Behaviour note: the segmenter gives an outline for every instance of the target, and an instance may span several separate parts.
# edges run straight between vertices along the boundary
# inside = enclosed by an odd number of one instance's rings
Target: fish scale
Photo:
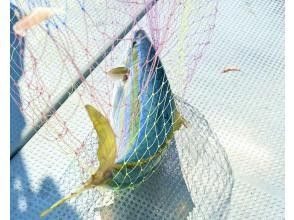
[[[120,143],[124,145],[118,148],[126,148],[126,155],[120,155],[117,163],[130,162],[135,162],[141,159],[146,159],[155,154],[165,140],[167,135],[172,130],[173,116],[175,109],[175,105],[169,84],[165,72],[159,59],[156,55],[155,50],[150,41],[147,37],[144,31],[140,30],[135,33],[132,49],[129,54],[129,61],[128,66],[130,69],[130,77],[125,87],[125,96],[121,97],[125,99],[120,102],[125,104],[125,108],[118,108],[119,116],[124,117],[123,124],[116,123],[118,131],[124,131],[122,136],[127,135],[127,137],[123,137],[124,141]]]
[[[157,166],[161,159],[161,157],[173,135],[173,126],[175,122],[177,113],[175,104],[168,80],[161,62],[157,56],[154,48],[144,31],[140,30],[135,33],[133,43],[129,52],[127,66],[130,70],[129,78],[123,87],[124,92],[122,96],[116,95],[122,99],[117,101],[124,107],[117,105],[114,111],[116,115],[124,118],[114,118],[117,131],[122,131],[122,135],[118,135],[119,149],[123,149],[119,154],[116,163],[123,165],[118,169],[113,171],[113,179],[107,184],[115,187],[122,188],[132,186],[141,182],[150,175]],[[148,160],[147,164],[143,162]],[[130,135],[126,137],[122,136]]]

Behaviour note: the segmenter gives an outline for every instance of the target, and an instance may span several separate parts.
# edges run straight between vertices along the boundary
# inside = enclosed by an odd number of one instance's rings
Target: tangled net
[[[11,57],[11,82],[13,89],[11,97],[24,119],[25,123],[23,134],[26,138],[18,140],[12,137],[12,145],[19,149],[41,127],[47,131],[43,138],[53,143],[55,147],[73,157],[73,162],[60,181],[62,185],[68,186],[69,193],[90,176],[100,164],[97,160],[97,137],[92,133],[85,138],[86,125],[78,128],[73,120],[85,113],[83,106],[89,103],[97,108],[110,121],[113,117],[113,109],[119,109],[119,115],[128,111],[127,107],[132,106],[136,109],[135,118],[143,114],[142,92],[151,88],[149,95],[164,92],[157,100],[144,103],[159,105],[167,100],[174,100],[169,96],[170,88],[183,98],[197,69],[198,64],[210,40],[217,12],[217,1],[210,0],[196,1],[99,1],[35,1],[14,1],[12,25],[36,7],[54,7],[62,10],[66,13],[56,15],[52,18],[27,31],[25,40],[13,34]],[[113,181],[112,187],[121,189],[123,185],[132,186],[144,182],[133,191],[107,192],[96,190],[87,191],[74,201],[81,217],[86,220],[94,217],[98,207],[110,206],[98,210],[103,215],[117,219],[139,219],[146,215],[145,211],[155,218],[172,218],[179,216],[201,219],[222,218],[226,216],[226,207],[229,201],[233,182],[229,165],[224,152],[202,116],[195,110],[176,98],[176,108],[187,122],[187,126],[172,134],[173,141],[169,144],[167,137],[175,124],[173,103],[155,108],[153,112],[145,116],[154,116],[155,121],[150,121],[158,127],[152,130],[152,126],[147,126],[145,132],[151,129],[156,147],[153,149],[147,133],[143,139],[147,144],[136,157],[129,156],[128,151],[120,146],[132,147],[142,133],[142,124],[127,122],[132,124],[127,132],[119,125],[115,132],[118,137],[118,156],[127,156],[121,163],[135,162],[137,164],[130,170],[122,169],[115,173],[122,176]],[[147,76],[135,91],[136,84],[129,83],[130,92],[137,91],[138,101],[131,100],[119,105],[111,98],[117,94],[117,83],[105,73],[112,68],[123,64],[134,39],[134,33],[140,29],[145,29],[153,45],[143,50],[148,52],[146,63],[151,67],[146,70],[143,64],[137,68]],[[162,78],[157,88],[152,81],[162,67],[157,63],[160,57],[168,80]],[[148,207],[143,206],[144,214],[133,206],[145,204],[143,196],[151,196],[153,206],[148,202]],[[133,79],[137,63],[128,64],[131,73],[126,74],[127,80]],[[52,216],[70,217],[59,208]],[[139,162],[155,155],[157,156],[142,167]],[[87,201],[87,210],[83,207],[79,208],[80,201]],[[121,124],[121,115],[117,120],[111,121],[111,125]],[[120,211],[121,207],[125,210],[124,214]],[[168,146],[161,150],[164,143]],[[62,109],[67,105],[72,107]],[[162,112],[164,116],[157,116]]]

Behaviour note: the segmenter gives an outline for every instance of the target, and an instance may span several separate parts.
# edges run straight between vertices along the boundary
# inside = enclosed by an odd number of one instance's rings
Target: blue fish
[[[98,148],[97,155],[99,162],[99,166],[96,172],[78,190],[63,198],[41,213],[41,216],[45,216],[54,209],[66,201],[78,195],[87,189],[99,186],[109,187],[113,189],[120,189],[128,187],[133,187],[140,183],[150,176],[159,163],[175,133],[184,124],[184,120],[177,111],[172,91],[163,67],[154,47],[143,30],[135,31],[132,45],[129,51],[126,67],[118,67],[109,71],[108,74],[115,78],[119,79],[116,89],[113,103],[112,126],[108,119],[92,106],[87,105],[86,109],[96,131],[98,138]]]
[[[146,34],[142,29],[135,33],[132,45],[128,56],[127,67],[128,71],[122,71],[122,74],[128,74],[127,77],[123,77],[124,84],[118,89],[114,104],[113,119],[115,126],[115,130],[120,133],[118,142],[120,151],[116,163],[118,165],[122,165],[122,168],[113,171],[114,175],[110,185],[121,188],[138,184],[152,172],[160,160],[162,154],[172,137],[175,130],[183,121],[176,109],[174,98],[166,75],[160,59],[156,55],[156,51],[152,45]]]

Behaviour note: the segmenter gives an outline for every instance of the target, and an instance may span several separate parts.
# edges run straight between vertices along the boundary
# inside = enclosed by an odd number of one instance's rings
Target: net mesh
[[[228,219],[284,219],[284,164],[283,159],[284,151],[283,132],[284,128],[283,117],[283,93],[284,67],[283,62],[284,38],[284,1],[242,1],[229,0],[222,1],[218,8],[220,10],[212,47],[208,48],[209,59],[204,58],[199,66],[195,79],[189,85],[189,92],[184,94],[189,102],[196,106],[207,118],[211,127],[216,131],[227,152],[234,171],[235,180],[230,207],[230,214]],[[81,165],[74,165],[63,173],[72,158],[66,154],[59,152],[56,147],[65,148],[58,139],[48,138],[49,125],[53,128],[60,124],[57,117],[52,117],[11,161],[11,215],[13,219],[39,219],[39,212],[47,207],[79,185],[84,178],[80,173]],[[79,99],[73,93],[66,102],[58,109],[58,113],[66,122],[66,126],[82,144],[92,126]],[[92,191],[87,192],[77,199],[65,204],[50,215],[48,219],[81,219],[79,212],[87,218],[99,219],[101,213],[106,210],[98,205],[91,206],[92,216],[85,211],[96,201]],[[178,62],[177,53],[172,49],[164,57],[160,56],[164,65],[173,91],[179,93],[175,88],[182,85],[174,70],[181,69],[173,63]],[[45,53],[47,59],[51,61],[42,75],[46,79],[46,83],[54,81],[54,75],[61,65],[54,65],[55,56],[50,53]],[[96,69],[88,78],[96,91],[108,88],[103,84],[105,78],[96,76],[102,72]],[[131,197],[128,201],[129,206],[138,208],[131,209],[134,216],[137,212],[142,217],[144,212],[140,207],[150,210],[147,204],[133,203],[138,197]],[[122,62],[112,62],[116,65],[125,63],[126,53],[124,49],[112,52],[112,60],[122,56]],[[231,65],[240,67],[240,72],[220,74],[224,67]],[[75,142],[70,138],[65,139],[68,135],[62,139],[67,140],[67,146],[78,150],[79,142]],[[62,90],[62,85],[70,84],[64,76],[63,83],[59,83],[55,89]],[[26,89],[21,85],[21,78],[18,84],[22,95],[26,97]],[[83,99],[91,95],[82,85],[78,88],[84,89]],[[113,68],[111,60],[99,65]],[[188,28],[203,30],[202,25],[193,25]],[[106,196],[102,203],[114,200],[114,195],[110,194],[112,199]],[[156,214],[158,209],[164,210],[164,204],[161,208],[151,206]],[[34,51],[40,49],[38,43],[34,43]],[[142,192],[142,196],[154,195],[149,190],[147,195]],[[79,29],[72,28],[74,32],[80,35]],[[168,42],[177,46],[177,40]],[[20,123],[16,123],[13,129],[18,129]],[[190,40],[191,46],[193,40],[198,39],[198,35]],[[90,97],[86,103],[93,103]],[[168,202],[174,202],[172,195]],[[80,23],[78,15],[75,23]],[[68,16],[73,16],[69,10]],[[13,48],[17,54],[17,47]],[[43,62],[44,58],[36,62]],[[167,195],[157,192],[161,196]],[[174,61],[169,53],[173,54]],[[73,115],[73,106],[76,107]],[[149,198],[144,201],[153,201]],[[166,188],[171,187],[165,183]],[[164,9],[159,11],[164,14]],[[166,44],[163,48],[170,47]],[[128,213],[130,209],[124,210]],[[129,39],[134,35],[130,34]]]
[[[194,177],[190,177],[183,172],[182,183],[182,190],[186,189],[192,199],[184,201],[179,192],[171,189],[164,193],[169,196],[173,193],[175,197],[180,197],[169,208],[165,207],[155,215],[166,217],[169,209],[169,218],[183,215],[187,217],[207,219],[214,217],[220,218],[226,215],[226,207],[229,201],[233,182],[229,165],[224,152],[204,121],[199,121],[196,113],[183,108],[178,100],[176,104],[166,75],[177,74],[180,82],[180,93],[184,97],[188,83],[195,74],[197,66],[210,39],[217,10],[217,1],[174,1],[140,1],[129,1],[101,2],[97,3],[76,1],[67,2],[51,1],[16,1],[12,7],[11,32],[12,37],[11,64],[11,83],[13,87],[11,97],[27,130],[27,137],[39,129],[50,118],[54,118],[54,123],[49,122],[44,126],[47,131],[43,138],[52,142],[64,152],[72,156],[76,164],[67,171],[64,177],[69,176],[71,172],[80,173],[79,180],[83,180],[91,175],[99,163],[96,157],[97,146],[83,141],[69,125],[70,118],[80,111],[80,106],[90,103],[101,111],[107,118],[112,119],[111,124],[114,128],[118,144],[118,156],[116,162],[122,166],[112,173],[111,186],[118,189],[129,187],[133,188],[137,184],[143,182],[153,173],[157,173],[158,178],[150,180],[149,186],[165,184],[152,182],[161,180],[167,171],[160,171],[163,165],[158,168],[164,157],[172,157],[177,156],[174,140],[169,148],[169,141],[175,136],[174,128],[179,120],[176,116],[178,111],[183,114],[184,122],[180,125],[193,133],[186,131],[179,132],[179,145],[183,147],[178,148],[181,167],[185,169],[195,168]],[[13,26],[37,7],[53,7],[65,11],[27,31],[25,40],[13,32]],[[130,70],[126,82],[118,82],[125,85],[119,85],[106,75],[101,76],[98,83],[92,79],[85,80],[107,55],[107,61],[97,67],[104,72],[122,63],[123,58],[128,57],[127,63],[123,62]],[[124,191],[116,192],[110,197],[119,204],[128,198],[139,197],[136,192],[153,189],[143,185],[135,191]],[[66,115],[59,113],[58,109],[73,92],[78,97],[78,101]],[[99,196],[87,192],[81,198],[89,202],[100,201],[102,205],[111,201],[107,195]],[[108,208],[104,211],[100,211],[102,215],[124,218],[122,214],[118,214],[115,208]],[[166,63],[174,62],[175,70],[165,72],[159,57]],[[147,42],[134,36],[144,28],[150,38]],[[88,219],[87,215],[94,216],[95,209],[90,206],[87,214],[80,210],[82,218]],[[120,55],[113,51],[118,42],[125,52]],[[60,183],[73,190],[75,183],[72,179],[67,183]],[[178,53],[177,60],[169,60],[166,54]],[[11,145],[20,145],[26,142],[20,137],[16,142]],[[57,211],[57,216],[67,216]],[[188,144],[197,144],[195,149]],[[131,214],[135,218],[140,214]],[[20,63],[15,63],[16,56]],[[158,204],[165,201],[157,200]],[[139,21],[144,13],[144,19]],[[129,29],[134,29],[128,35]],[[126,29],[121,29],[129,24]],[[77,164],[78,170],[74,168]],[[190,139],[199,137],[195,140]]]
[[[211,130],[204,116],[196,109],[176,96],[176,103],[180,112],[188,121],[187,127],[184,127],[175,135],[161,161],[157,168],[149,178],[141,184],[131,189],[112,190],[99,187],[86,191],[77,198],[68,202],[79,211],[79,215],[81,219],[93,219],[99,215],[102,219],[219,219],[226,219],[228,212],[233,185],[233,180],[232,171],[228,161],[226,153],[215,135]],[[70,193],[90,177],[90,173],[80,171],[80,164],[75,159],[67,168],[60,178],[57,184],[67,186],[61,193],[65,195]],[[84,141],[85,145],[85,149],[81,156],[90,164],[93,170],[99,166],[96,156],[96,150],[98,142],[95,132],[91,131]],[[66,219],[70,218],[65,207],[60,206],[47,217],[54,219],[60,217]],[[45,194],[52,199],[57,195],[49,191]],[[77,176],[76,173],[81,173],[81,176]],[[86,209],[82,204],[86,204]]]
[[[75,90],[80,95],[80,103],[88,102],[101,109],[106,116],[110,117],[114,83],[106,77],[100,78],[100,85],[105,88],[97,88],[96,81],[84,80],[96,67],[101,70],[105,72],[114,67],[124,64],[127,51],[132,40],[134,31],[141,29],[145,30],[150,38],[158,55],[168,63],[174,62],[175,70],[167,73],[171,75],[177,74],[182,86],[182,97],[185,93],[184,89],[192,76],[196,74],[196,68],[210,40],[217,12],[217,1],[130,1],[82,1],[78,0],[72,1],[12,1],[11,36],[15,43],[11,45],[11,54],[19,57],[21,63],[14,63],[14,59],[11,55],[12,68],[11,83],[16,86],[11,93],[12,100],[22,116],[23,124],[21,132],[12,131],[14,137],[21,133],[21,137],[12,138],[12,148],[16,149],[24,144],[51,116],[57,119],[55,125],[49,127],[45,138],[58,142],[62,149],[74,152],[73,148],[81,148],[82,141],[67,124],[69,118],[55,112]],[[38,7],[47,7],[59,9],[65,13],[58,14],[27,30],[25,40],[14,33],[13,26],[26,15],[30,15]],[[113,50],[118,42],[124,45],[124,52],[118,53]],[[167,55],[178,54],[178,59],[170,60]],[[74,105],[69,115],[76,115],[77,109]],[[97,67],[106,56],[109,57],[108,61]],[[75,89],[84,81],[83,89]],[[75,139],[75,143],[65,143],[69,139]]]

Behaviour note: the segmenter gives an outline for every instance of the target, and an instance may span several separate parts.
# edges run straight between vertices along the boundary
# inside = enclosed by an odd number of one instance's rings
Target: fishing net
[[[179,110],[188,121],[187,127],[182,129],[175,136],[159,165],[151,177],[137,187],[132,190],[107,191],[98,188],[90,192],[86,193],[76,200],[71,202],[77,206],[82,201],[95,201],[90,204],[86,210],[80,210],[83,219],[92,219],[95,214],[99,213],[102,219],[213,219],[226,219],[230,201],[233,184],[232,172],[225,152],[214,133],[213,133],[204,117],[199,111],[188,104],[178,97],[176,97],[176,102]],[[79,167],[76,161],[69,168],[66,173],[72,172],[71,177],[63,178],[59,180],[68,187],[65,193],[69,193],[74,188],[81,184],[80,178],[74,178],[75,169]],[[85,140],[86,150],[84,156],[95,160],[95,151],[93,150],[97,144],[97,137],[91,132]],[[62,208],[57,215],[62,214]],[[89,176],[84,176],[85,181]],[[96,162],[95,166],[99,166]]]
[[[124,189],[117,191],[97,187],[85,192],[75,199],[70,200],[69,204],[76,208],[79,214],[79,219],[95,219],[99,216],[103,219],[222,219],[226,219],[228,212],[233,184],[232,172],[225,152],[218,140],[216,136],[211,130],[204,116],[196,109],[182,100],[182,99],[176,96],[176,103],[180,112],[187,120],[187,127],[182,128],[175,136],[163,157],[160,164],[154,172],[153,175],[141,184],[133,189]],[[65,187],[61,193],[65,195],[70,193],[76,188],[89,178],[89,174],[77,175],[80,171],[80,165],[78,160],[74,160],[60,176],[58,184]],[[92,166],[95,170],[98,166],[96,155],[96,150],[98,142],[95,132],[91,131],[84,141],[85,147],[82,156],[93,162]],[[41,193],[43,195],[33,198],[36,200],[34,210],[43,210],[45,199],[55,200],[59,199],[54,191],[47,185]],[[62,205],[48,216],[48,219],[74,219],[70,212]],[[39,213],[30,213],[29,217],[33,219],[40,214]],[[21,216],[14,215],[16,219],[21,218]],[[12,206],[18,208],[17,204],[13,203]]]
[[[82,219],[93,219],[97,211],[107,219],[139,219],[149,213],[151,218],[179,218],[204,219],[225,218],[233,183],[231,170],[224,151],[209,128],[203,116],[196,110],[173,95],[173,90],[183,98],[191,80],[197,71],[197,66],[211,37],[217,12],[217,1],[199,1],[49,1],[13,1],[11,26],[37,7],[55,7],[63,12],[27,31],[25,39],[15,35],[12,28],[11,73],[12,99],[23,121],[23,127],[19,138],[11,138],[14,154],[41,128],[47,131],[41,135],[49,142],[54,143],[54,147],[72,157],[72,163],[63,174],[59,184],[65,186],[67,194],[87,180],[99,165],[96,154],[99,139],[93,131],[85,137],[85,130],[89,130],[89,120],[82,126],[75,125],[75,118],[86,114],[85,105],[90,104],[99,110],[109,121],[114,130],[118,147],[116,162],[120,167],[112,171],[111,191],[95,189],[84,193],[78,198],[71,201],[77,209]],[[121,80],[115,80],[106,73],[115,66],[127,66],[129,71]],[[58,208],[49,218],[70,218],[62,208]],[[63,105],[70,107],[62,110]],[[175,128],[180,120],[181,124]],[[17,56],[18,62],[14,62]]]
[[[11,84],[15,87],[11,93],[12,100],[22,116],[23,126],[12,126],[21,129],[21,137],[11,138],[13,152],[22,147],[51,116],[57,119],[51,128],[47,123],[48,132],[44,138],[58,142],[62,149],[68,148],[70,143],[65,143],[66,139],[76,140],[71,144],[70,148],[80,148],[84,137],[78,137],[78,132],[73,131],[66,123],[78,112],[77,102],[66,116],[60,114],[56,111],[74,91],[80,96],[79,102],[84,104],[89,103],[103,110],[105,115],[109,116],[111,110],[114,82],[103,74],[99,79],[99,89],[96,82],[92,77],[94,69],[98,69],[103,72],[125,63],[127,52],[132,40],[134,31],[144,29],[154,45],[157,55],[161,58],[165,65],[172,66],[173,69],[165,69],[170,78],[177,78],[177,83],[172,86],[184,95],[191,77],[197,73],[197,66],[210,40],[214,27],[215,18],[217,13],[217,1],[127,1],[31,1],[12,1],[13,5],[11,27],[24,16],[29,14],[35,7],[51,7],[60,9],[65,12],[53,17],[28,30],[24,39],[16,35],[11,28],[11,36],[13,43],[11,47],[11,57],[12,65]],[[17,136],[20,132],[13,131],[11,135]],[[178,60],[170,59],[176,53]],[[14,62],[16,55],[19,59],[19,63]],[[90,75],[90,80],[83,80]],[[82,81],[84,86],[79,86]],[[113,49],[119,47],[119,51]],[[104,60],[107,55],[108,60]]]

